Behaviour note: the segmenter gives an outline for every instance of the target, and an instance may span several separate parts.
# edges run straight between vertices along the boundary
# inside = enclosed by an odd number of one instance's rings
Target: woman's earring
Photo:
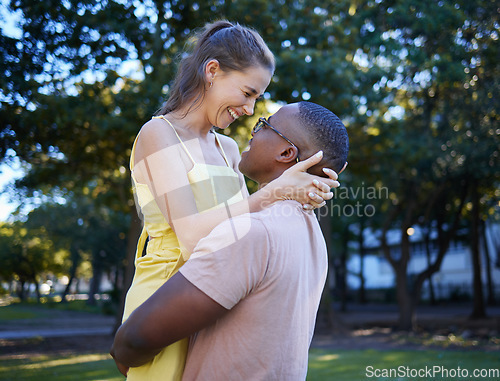
[[[210,86],[209,87],[211,88],[213,84],[212,80],[210,83]]]

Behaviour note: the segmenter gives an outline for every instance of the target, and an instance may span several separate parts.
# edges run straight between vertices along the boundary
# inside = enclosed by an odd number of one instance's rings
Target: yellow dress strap
[[[162,119],[168,123],[171,127],[178,139],[185,151],[188,156],[194,165],[195,165],[195,162],[193,158],[187,149],[187,148],[184,143],[181,139],[174,127],[171,123],[164,115],[159,115],[161,116],[153,116],[153,119]]]
[[[226,156],[225,152],[221,143],[219,139],[218,135],[215,131],[211,130],[211,131],[214,135],[217,143],[221,150],[222,154],[223,157],[228,167],[232,167],[231,166]]]

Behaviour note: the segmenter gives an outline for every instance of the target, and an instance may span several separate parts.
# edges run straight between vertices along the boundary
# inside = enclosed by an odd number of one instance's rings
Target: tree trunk
[[[78,249],[72,245],[70,249],[71,253],[71,257],[72,261],[70,270],[68,283],[63,292],[62,296],[61,303],[63,303],[67,302],[66,297],[69,293],[73,282],[76,276],[76,272],[79,264],[79,260],[80,256]]]
[[[364,237],[364,233],[365,223],[364,219],[361,219],[360,224],[360,230],[358,239],[359,245],[360,267],[359,276],[360,280],[359,297],[359,304],[366,304],[365,280],[364,275],[364,262],[365,256]]]
[[[472,210],[471,233],[471,251],[473,270],[473,309],[470,318],[473,319],[478,319],[486,317],[485,305],[483,295],[481,269],[479,242],[479,197],[476,185],[473,184],[471,189],[472,201]]]
[[[486,268],[487,282],[487,304],[491,306],[495,305],[494,283],[492,277],[492,270],[491,259],[488,246],[486,232],[486,226],[485,222],[481,220],[480,223],[480,236],[481,234],[480,241],[482,242]]]
[[[21,302],[25,301],[25,282],[24,280],[20,280],[19,282],[18,280],[17,293],[19,298]]]
[[[416,321],[415,308],[417,304],[416,296],[413,293],[409,292],[409,280],[406,272],[406,268],[398,269],[397,280],[397,299],[399,312],[398,329],[404,331],[413,331],[416,327]]]
[[[142,221],[138,218],[136,209],[133,206],[130,210],[131,216],[131,222],[129,228],[127,239],[127,244],[125,265],[125,269],[122,287],[120,293],[120,300],[118,309],[115,318],[114,333],[118,329],[121,324],[124,308],[126,295],[132,282],[135,270],[135,264],[134,266],[137,244],[142,228]]]
[[[500,230],[495,229],[489,222],[485,222],[485,231],[488,231],[488,235],[490,239],[492,251],[492,255],[494,259],[494,267],[499,268],[500,268],[500,233],[499,235]]]
[[[424,236],[425,248],[427,263],[427,268],[430,268],[432,265],[431,251],[430,244],[430,227],[426,227],[425,230]],[[436,302],[434,286],[432,278],[432,274],[431,274],[428,279],[429,286],[430,300],[430,304],[432,305],[436,305]]]
[[[342,246],[341,253],[338,263],[338,270],[336,274],[338,279],[337,280],[337,286],[339,291],[340,297],[340,310],[344,313],[347,309],[347,295],[348,291],[347,286],[347,258],[349,229],[349,225],[346,224],[344,231],[342,242]]]
[[[89,289],[89,293],[87,303],[89,305],[96,305],[95,295],[100,292],[100,286],[102,279],[103,272],[102,267],[98,260],[94,260],[92,266],[93,271],[93,275]],[[94,257],[98,258],[99,253],[94,253]]]
[[[33,282],[35,286],[35,292],[37,300],[37,303],[41,303],[41,297],[39,285],[39,284],[35,277],[33,280]]]
[[[113,278],[112,276],[113,281],[112,283],[113,285],[112,300],[113,303],[119,303],[119,299],[121,295],[120,296],[119,292],[121,289],[121,285],[123,282],[123,275],[122,266],[120,266],[116,265],[112,271],[113,273]]]
[[[399,314],[398,325],[398,329],[405,331],[412,331],[415,327],[415,306],[414,301],[408,290],[408,278],[406,272],[406,266],[402,267],[402,266],[396,270],[397,298]]]

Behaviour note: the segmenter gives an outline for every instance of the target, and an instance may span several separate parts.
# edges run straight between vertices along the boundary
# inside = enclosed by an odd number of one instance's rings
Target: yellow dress
[[[148,298],[186,262],[188,255],[181,253],[181,247],[175,234],[163,216],[147,185],[137,182],[134,177],[133,172],[136,138],[131,153],[130,167],[132,172],[132,181],[137,203],[143,216],[144,227],[139,240],[136,254],[134,279],[126,297],[123,321],[140,305]],[[197,209],[201,212],[233,203],[243,199],[239,177],[231,167],[216,133],[215,138],[227,166],[219,166],[200,163],[196,163],[172,125],[163,117],[158,117],[165,120],[175,132],[180,143],[193,164],[193,168],[186,174],[195,198]],[[127,378],[128,381],[159,381],[181,380],[187,352],[188,339],[184,339],[165,348],[151,362],[139,367],[130,368]],[[142,257],[143,249],[149,235],[149,239],[146,248],[146,254]]]

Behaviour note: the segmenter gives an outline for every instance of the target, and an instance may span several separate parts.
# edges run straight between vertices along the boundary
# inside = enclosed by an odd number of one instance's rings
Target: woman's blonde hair
[[[244,71],[250,67],[261,66],[273,73],[275,68],[274,56],[262,38],[255,30],[223,20],[206,25],[204,29],[194,37],[195,44],[193,51],[180,61],[177,74],[166,101],[156,114],[161,115],[184,108],[191,101],[187,111],[191,110],[195,105],[202,102],[207,86],[204,73],[206,64],[213,59],[218,60],[221,70],[229,72],[234,71]]]

